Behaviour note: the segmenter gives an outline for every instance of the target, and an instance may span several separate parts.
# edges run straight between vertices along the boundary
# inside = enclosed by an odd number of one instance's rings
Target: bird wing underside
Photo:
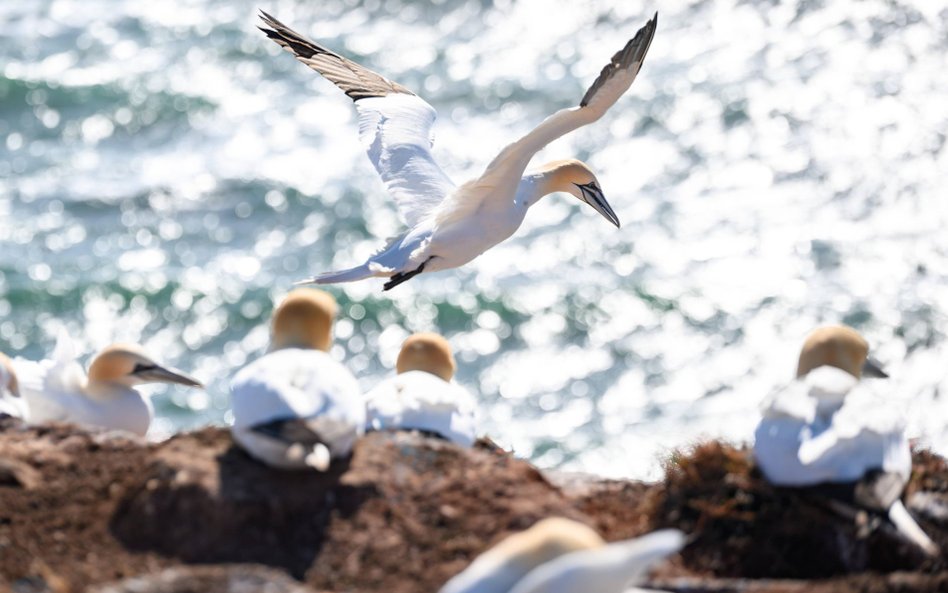
[[[394,93],[413,94],[410,90],[353,61],[339,55],[327,48],[304,37],[262,10],[261,19],[271,28],[259,27],[267,36],[293,55],[300,61],[316,71],[335,84],[355,101],[369,97],[381,97]]]
[[[430,151],[432,144],[431,128],[438,114],[429,104],[406,88],[304,37],[261,10],[261,18],[270,28],[261,27],[262,31],[299,60],[334,83],[355,101],[359,115],[359,133],[363,146],[389,192],[395,199],[400,216],[407,225],[414,226],[426,217],[454,189],[454,185],[435,161]]]

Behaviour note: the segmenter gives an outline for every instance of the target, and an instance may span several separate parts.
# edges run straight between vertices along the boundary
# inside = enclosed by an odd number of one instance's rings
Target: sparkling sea
[[[601,120],[548,146],[533,163],[576,156],[592,165],[623,225],[620,231],[568,194],[548,197],[533,209],[515,236],[461,269],[423,275],[385,294],[378,279],[330,288],[342,306],[333,352],[369,387],[392,371],[399,344],[411,331],[438,330],[449,337],[459,360],[458,382],[478,395],[483,432],[539,465],[619,477],[656,478],[669,451],[705,438],[750,439],[761,400],[792,377],[803,336],[818,324],[844,322],[862,331],[891,375],[885,390],[910,413],[912,435],[946,453],[948,442],[948,4],[873,0],[795,1],[439,0],[215,1],[37,0],[0,3],[0,315],[0,351],[35,359],[47,356],[61,327],[74,335],[86,357],[112,341],[139,341],[159,359],[205,379],[209,389],[149,388],[157,411],[152,438],[229,419],[227,381],[236,369],[266,350],[270,310],[297,279],[358,263],[400,228],[394,206],[358,143],[354,108],[341,92],[277,47],[256,29],[258,8],[414,90],[439,110],[434,154],[457,183],[477,175],[498,151],[557,109],[575,105],[608,59],[658,9],[658,31],[637,82]]]

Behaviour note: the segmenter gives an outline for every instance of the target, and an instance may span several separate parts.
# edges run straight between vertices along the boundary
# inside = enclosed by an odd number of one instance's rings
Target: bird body
[[[680,530],[667,529],[654,532],[634,539],[612,543],[600,547],[568,553],[542,565],[530,572],[511,589],[508,593],[625,593],[630,584],[642,578],[653,565],[681,549],[686,544],[686,537]]]
[[[878,365],[868,357],[868,343],[852,329],[840,326],[829,326],[812,332],[801,351],[797,380],[770,400],[765,406],[762,419],[755,432],[754,456],[767,479],[776,485],[798,487],[830,483],[853,484],[857,504],[867,509],[886,512],[898,530],[927,553],[937,555],[938,549],[911,517],[899,498],[911,475],[912,461],[903,414],[859,381],[863,374],[885,377]]]
[[[357,438],[365,431],[365,407],[357,381],[347,369],[328,354],[332,341],[332,327],[337,307],[332,295],[315,289],[297,289],[290,292],[275,310],[271,324],[271,350],[239,371],[230,384],[234,422],[232,434],[235,441],[253,457],[271,466],[283,469],[313,469],[326,472],[332,460],[348,456]]]
[[[555,517],[541,520],[528,529],[510,536],[480,555],[463,571],[453,577],[440,589],[438,593],[509,593],[513,587],[535,568],[571,552],[600,547],[605,544],[600,536],[586,525],[568,519]]]
[[[25,417],[25,409],[23,401],[20,396],[18,379],[11,360],[4,354],[0,352],[0,415],[4,414],[19,418]]]
[[[525,174],[530,161],[536,153],[554,139],[600,118],[631,85],[643,62],[656,29],[657,14],[612,59],[586,93],[578,107],[559,110],[521,138],[504,148],[477,178],[457,187],[438,166],[431,153],[431,129],[437,114],[429,104],[404,87],[304,37],[263,12],[264,33],[305,64],[329,79],[354,100],[359,114],[359,137],[409,229],[370,257],[364,264],[344,270],[319,275],[306,281],[319,284],[353,281],[374,276],[391,278],[384,286],[385,291],[423,272],[442,270],[462,266],[513,234],[523,222],[527,209],[543,196],[559,191],[567,192],[588,204],[618,228],[619,222],[588,166],[578,161],[557,161]]]
[[[402,345],[396,363],[397,375],[382,382],[366,395],[367,428],[373,430],[418,430],[436,435],[462,446],[471,446],[475,439],[475,403],[473,397],[461,387],[451,382],[457,367],[448,341],[436,333],[419,333],[409,336]]]
[[[475,404],[470,394],[461,387],[424,371],[408,371],[385,380],[366,394],[367,428],[374,430],[411,429],[433,433],[462,446],[471,446],[475,439]]]
[[[25,407],[25,420],[32,424],[55,421],[125,431],[143,436],[147,433],[153,414],[152,403],[132,386],[152,382],[172,383],[195,387],[202,386],[199,382],[180,371],[157,364],[136,345],[114,344],[96,355],[86,375],[78,362],[71,338],[64,332],[59,337],[51,358],[38,362],[16,359],[14,364],[20,384],[20,390]]]
[[[349,371],[325,352],[310,349],[288,348],[268,353],[245,367],[236,374],[231,384],[234,425],[232,431],[235,440],[254,457],[272,466],[287,469],[311,467],[314,462],[325,471],[331,458],[345,456],[351,449],[365,422],[365,412],[357,382]],[[320,443],[329,453],[307,458]]]
[[[763,417],[756,430],[754,453],[760,468],[771,483],[789,486],[805,486],[828,482],[850,482],[858,480],[870,470],[880,470],[901,474],[907,479],[912,467],[901,414],[876,396],[853,376],[835,367],[823,366],[815,369],[777,394],[764,409]]]

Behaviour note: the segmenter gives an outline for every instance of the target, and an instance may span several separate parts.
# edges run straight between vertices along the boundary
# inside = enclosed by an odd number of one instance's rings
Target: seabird
[[[569,519],[553,517],[541,520],[528,529],[508,537],[476,558],[466,569],[453,577],[440,589],[439,593],[508,593],[520,581],[535,568],[571,552],[602,547],[605,543],[594,530],[583,524]]]
[[[633,590],[628,588],[641,580],[652,566],[666,557],[679,551],[686,544],[686,537],[681,531],[674,529],[664,529],[633,539],[611,543],[602,547],[569,553],[544,564],[532,571],[512,588],[509,593],[627,593]]]
[[[469,567],[448,581],[438,593],[623,593],[631,583],[641,578],[654,563],[681,549],[686,541],[683,533],[673,529],[658,531],[639,538],[607,544],[590,528],[578,522],[562,518],[551,518],[540,521],[528,530],[509,537],[477,558]]]
[[[912,464],[910,448],[905,432],[905,419],[901,412],[875,397],[860,380],[863,376],[886,377],[879,365],[868,356],[869,349],[867,341],[853,329],[843,326],[826,326],[813,331],[805,342],[800,355],[796,380],[765,403],[762,419],[755,433],[754,455],[766,478],[776,485],[798,487],[825,484],[847,484],[852,486],[853,500],[862,508],[885,513],[900,532],[930,555],[938,554],[938,548],[911,517],[899,498],[910,477]]]
[[[475,403],[473,397],[465,390],[451,381],[457,367],[450,346],[445,338],[435,333],[419,333],[411,336],[403,343],[396,364],[397,375],[382,382],[366,394],[367,430],[416,430],[434,435],[463,446],[473,445],[475,438]]]
[[[321,274],[301,283],[326,284],[359,280],[371,277],[388,277],[383,290],[390,289],[421,273],[460,267],[510,236],[520,227],[528,209],[542,197],[555,192],[568,192],[591,207],[617,227],[620,223],[589,166],[577,160],[558,160],[525,172],[533,156],[553,140],[599,119],[631,85],[642,65],[656,29],[657,13],[607,64],[576,107],[563,109],[553,114],[526,135],[502,149],[479,177],[456,187],[431,156],[431,128],[437,115],[433,107],[408,89],[308,39],[262,11],[263,32],[300,61],[325,76],[354,100],[359,116],[359,133],[368,155],[396,204],[407,231],[387,243],[363,264],[349,269]]]
[[[233,437],[251,456],[272,466],[285,469],[312,468],[326,472],[332,459],[348,456],[355,441],[365,430],[365,405],[356,380],[350,372],[328,354],[332,341],[332,325],[338,308],[332,296],[320,290],[301,288],[290,292],[273,314],[270,351],[238,372],[230,385],[234,416]]]
[[[167,383],[195,387],[203,387],[200,382],[181,371],[155,362],[140,346],[133,344],[112,344],[94,356],[86,375],[77,360],[74,344],[66,332],[61,332],[51,359],[35,362],[17,358],[13,362],[19,381],[19,391],[25,404],[25,419],[32,424],[55,421],[75,423],[79,425],[125,431],[142,436],[146,435],[153,415],[152,404],[134,386],[149,383]]]
[[[0,415],[4,414],[15,417],[21,418],[25,415],[25,411],[20,394],[18,384],[18,380],[11,360],[4,354],[0,351]]]

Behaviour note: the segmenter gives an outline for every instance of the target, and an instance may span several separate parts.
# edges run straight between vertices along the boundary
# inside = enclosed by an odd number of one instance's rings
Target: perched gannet
[[[0,415],[4,414],[16,417],[23,417],[25,414],[18,386],[18,380],[11,361],[5,354],[0,353]]]
[[[911,455],[902,414],[873,395],[859,380],[863,375],[885,377],[878,365],[868,357],[868,344],[858,333],[848,327],[829,326],[816,329],[806,340],[799,359],[796,381],[771,399],[765,406],[762,419],[755,433],[754,454],[763,473],[774,484],[786,486],[810,486],[823,483],[854,483],[856,502],[863,507],[887,512],[892,523],[905,535],[928,553],[937,554],[937,548],[910,516],[899,499],[911,473]]]
[[[547,144],[569,132],[599,119],[631,85],[643,63],[656,28],[657,14],[608,63],[580,101],[580,106],[558,111],[521,138],[503,149],[478,178],[456,187],[432,158],[431,129],[437,114],[429,104],[404,87],[304,37],[265,13],[260,16],[269,27],[260,30],[301,61],[334,83],[354,100],[359,114],[359,134],[371,160],[398,207],[399,214],[409,229],[371,256],[364,264],[345,270],[321,274],[305,282],[321,284],[353,281],[371,277],[390,277],[384,286],[385,291],[421,273],[460,267],[517,231],[530,207],[542,197],[555,192],[567,192],[580,199],[618,227],[620,222],[607,202],[594,174],[586,164],[576,160],[555,161],[524,173],[532,157]]]
[[[357,437],[365,431],[365,407],[358,385],[352,374],[328,354],[332,340],[331,332],[336,310],[335,300],[327,293],[313,289],[298,289],[291,291],[273,314],[270,351],[238,372],[231,383],[234,420],[233,437],[250,455],[272,466],[287,469],[314,468],[321,471],[328,469],[331,458],[347,457]]]
[[[30,423],[58,421],[130,432],[142,436],[147,433],[153,413],[150,400],[132,387],[148,383],[170,383],[202,388],[201,383],[179,370],[160,365],[147,355],[140,346],[132,344],[113,344],[98,353],[93,359],[86,375],[78,362],[74,346],[68,334],[61,332],[51,359],[38,362],[16,359],[14,364],[19,380],[19,389],[26,406],[25,419]]]
[[[528,529],[508,537],[476,558],[465,570],[453,577],[440,589],[439,593],[507,593],[520,581],[535,568],[571,552],[602,547],[605,543],[596,532],[582,523],[563,518],[547,518],[538,522]]]
[[[382,382],[366,395],[367,428],[373,430],[410,429],[431,433],[463,446],[471,446],[475,439],[475,403],[470,394],[462,388],[450,382],[457,368],[448,341],[438,334],[422,333],[410,336],[403,344],[396,363],[397,375]]]
[[[654,532],[635,539],[611,543],[603,547],[569,553],[542,565],[529,573],[511,589],[509,593],[625,593],[630,585],[643,578],[645,574],[655,563],[680,550],[686,544],[686,537],[680,530],[667,529]]]

